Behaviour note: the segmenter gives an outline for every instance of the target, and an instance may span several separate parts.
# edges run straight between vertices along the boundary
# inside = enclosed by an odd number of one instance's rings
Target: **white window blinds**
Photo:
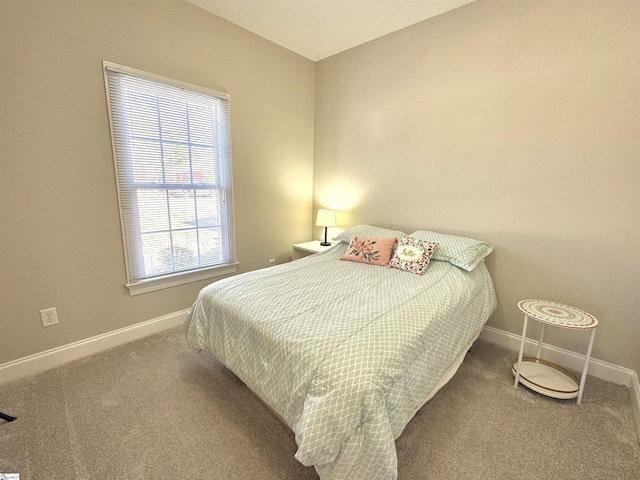
[[[229,96],[225,94],[167,79],[104,61],[104,71],[127,269],[128,285],[159,277],[219,266],[235,264],[233,229],[232,179],[230,139]]]

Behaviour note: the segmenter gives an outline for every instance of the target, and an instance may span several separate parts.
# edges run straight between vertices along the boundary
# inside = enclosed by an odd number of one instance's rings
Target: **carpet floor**
[[[12,423],[0,422],[0,473],[20,473],[20,480],[191,479],[302,480],[318,478],[313,468],[305,467],[295,460],[295,436],[239,380],[208,353],[191,351],[186,345],[180,327],[65,365],[47,372],[0,386],[0,411],[19,417]],[[397,441],[399,480],[482,479],[640,479],[640,447],[627,388],[589,376],[582,402],[553,400],[522,387],[514,389],[510,368],[517,354],[479,339],[469,353],[457,374],[437,395],[420,410]]]

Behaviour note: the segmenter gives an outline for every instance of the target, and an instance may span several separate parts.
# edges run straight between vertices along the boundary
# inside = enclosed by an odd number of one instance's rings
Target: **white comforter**
[[[306,466],[314,465],[322,480],[346,479],[353,480],[395,479],[397,475],[395,440],[426,399],[442,375],[468,343],[477,335],[497,305],[493,285],[483,262],[469,273],[445,262],[433,261],[424,276],[387,268],[338,260],[347,247],[342,243],[328,251],[286,264],[247,273],[213,283],[201,291],[187,318],[186,331],[188,344],[194,348],[207,348],[276,411],[294,431],[298,448],[296,458]]]

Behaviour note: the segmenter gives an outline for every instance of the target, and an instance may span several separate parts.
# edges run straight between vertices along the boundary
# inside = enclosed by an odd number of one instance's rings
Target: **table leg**
[[[514,388],[517,388],[518,386],[520,374],[519,375],[522,360],[523,356],[524,347],[526,336],[527,327],[528,319],[528,315],[525,314],[524,318],[520,349],[519,353],[517,366],[516,371],[514,384]]]
[[[582,399],[584,387],[587,375],[588,367],[589,363],[595,335],[596,331],[596,328],[593,328],[591,332],[589,343],[585,360],[585,362],[580,382],[579,391],[577,400],[577,404],[580,405]]]
[[[536,357],[536,361],[540,360],[545,329],[545,324],[541,322],[540,323],[541,327]]]

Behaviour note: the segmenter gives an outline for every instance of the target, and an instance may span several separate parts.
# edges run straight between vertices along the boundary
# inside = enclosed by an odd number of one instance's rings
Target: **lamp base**
[[[324,241],[321,241],[320,244],[322,246],[330,246],[331,244],[328,240],[327,235],[328,227],[325,227],[324,237]]]

